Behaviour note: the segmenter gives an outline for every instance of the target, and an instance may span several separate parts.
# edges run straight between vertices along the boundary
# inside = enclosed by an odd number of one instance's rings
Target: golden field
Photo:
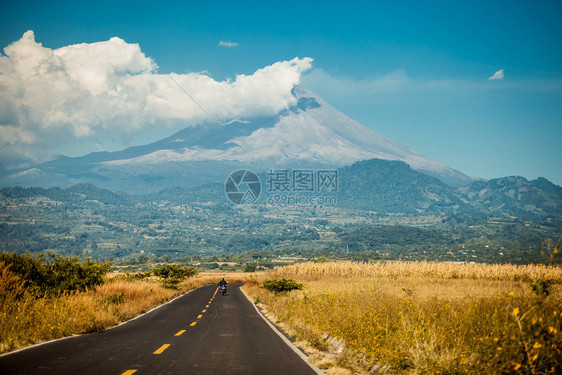
[[[53,296],[38,296],[32,291],[23,287],[23,282],[11,273],[8,268],[0,264],[0,353],[5,352],[49,340],[77,334],[104,330],[141,314],[175,297],[199,286],[218,282],[225,274],[210,274],[204,273],[180,283],[177,289],[164,288],[161,281],[154,278],[146,280],[129,280],[119,275],[112,276],[102,285],[85,292],[65,293]],[[242,281],[245,274],[227,274],[230,281]]]
[[[306,342],[311,352],[325,352],[323,358],[316,362],[330,373],[483,374],[515,373],[520,374],[562,374],[562,286],[562,269],[540,266],[457,264],[421,262],[394,262],[367,264],[348,262],[304,263],[287,266],[258,277],[256,281],[245,286],[246,292],[300,341]],[[276,295],[258,286],[261,281],[274,278],[293,279],[304,284],[303,290],[295,290],[283,295]],[[545,280],[551,283],[549,296],[531,290],[531,284],[538,285]]]

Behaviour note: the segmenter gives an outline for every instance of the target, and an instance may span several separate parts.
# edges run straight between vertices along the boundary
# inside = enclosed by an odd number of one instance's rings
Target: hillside
[[[522,177],[512,176],[483,181],[477,181],[465,187],[458,188],[456,192],[470,204],[481,211],[493,215],[531,218],[536,219],[562,216],[562,187],[556,185],[544,178],[529,181]]]
[[[377,159],[357,162],[350,166],[339,169],[339,184],[338,205],[347,208],[370,210],[381,212],[406,213],[427,213],[448,214],[458,212],[477,212],[473,207],[465,202],[456,194],[455,190],[438,179],[416,171],[409,167],[406,163],[399,161],[389,161]]]
[[[7,188],[0,190],[0,251],[33,252],[45,251],[69,255],[80,255],[106,259],[129,259],[141,256],[182,258],[196,256],[246,257],[246,253],[259,254],[266,259],[272,256],[310,257],[320,254],[363,260],[388,259],[505,262],[541,262],[540,245],[546,238],[558,238],[562,230],[560,188],[544,179],[532,181],[511,177],[473,184],[463,189],[453,188],[434,178],[413,170],[402,161],[368,160],[340,169],[336,206],[267,204],[267,192],[253,205],[235,205],[226,198],[223,184],[210,184],[197,187],[176,187],[145,195],[132,195],[114,192],[87,184],[81,184],[66,188]],[[266,176],[260,175],[264,185]]]

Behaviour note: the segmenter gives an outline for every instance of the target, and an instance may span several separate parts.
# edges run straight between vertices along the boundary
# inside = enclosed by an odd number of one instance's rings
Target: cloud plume
[[[497,71],[494,74],[488,78],[488,80],[503,80],[504,78],[504,71],[505,70],[501,69]]]
[[[172,127],[178,123],[194,126],[208,120],[205,113],[177,87],[175,81],[194,98],[214,118],[221,121],[237,117],[274,114],[296,102],[291,90],[299,83],[302,73],[312,68],[312,58],[299,58],[278,62],[258,70],[250,75],[237,75],[234,80],[217,81],[203,73],[172,74],[160,74],[156,63],[142,52],[139,45],[128,43],[117,37],[104,41],[71,45],[56,49],[50,49],[35,41],[34,31],[27,31],[21,39],[4,48],[4,54],[0,54],[0,157],[5,164],[7,159],[20,157],[37,158],[49,156],[62,144],[76,141],[91,140],[103,144],[104,139],[113,138],[126,139],[141,131]]]
[[[236,42],[227,41],[223,41],[221,40],[218,44],[218,46],[225,47],[237,47],[239,44]]]

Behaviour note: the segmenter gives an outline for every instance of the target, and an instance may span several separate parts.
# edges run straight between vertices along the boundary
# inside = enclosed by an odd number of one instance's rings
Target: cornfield
[[[391,262],[376,264],[364,264],[349,262],[305,263],[286,266],[261,277],[260,281],[275,278],[291,278],[306,285],[302,291],[292,291],[284,295],[275,295],[253,283],[245,287],[248,292],[299,340],[335,359],[334,368],[357,373],[410,373],[498,374],[502,373],[543,374],[562,373],[562,290],[559,284],[562,274],[561,269],[541,266],[529,266]],[[530,288],[537,283],[546,281],[545,290]]]

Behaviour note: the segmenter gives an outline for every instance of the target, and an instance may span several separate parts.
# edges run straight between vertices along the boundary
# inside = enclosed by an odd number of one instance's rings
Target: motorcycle
[[[219,292],[223,295],[225,295],[227,291],[227,286],[225,285],[221,285],[220,288]]]

